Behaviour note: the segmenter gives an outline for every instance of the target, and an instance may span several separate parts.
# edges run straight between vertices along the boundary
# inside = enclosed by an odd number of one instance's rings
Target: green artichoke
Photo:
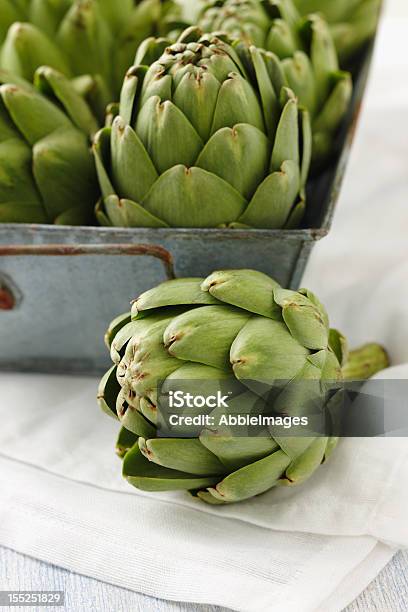
[[[95,156],[103,199],[97,213],[101,223],[122,226],[151,227],[201,227],[242,226],[262,228],[295,227],[299,225],[305,206],[304,189],[310,165],[311,139],[308,113],[299,107],[296,97],[285,84],[279,61],[273,57],[263,57],[257,49],[251,48],[248,53],[255,86],[234,49],[227,40],[209,35],[204,37],[197,28],[189,28],[174,45],[168,46],[165,40],[148,40],[139,50],[138,59],[143,61],[128,72],[122,90],[119,114],[113,121],[112,127],[105,128],[96,137]],[[154,61],[149,67],[141,64],[149,59]]]
[[[330,329],[327,313],[315,295],[307,290],[287,291],[263,273],[249,270],[231,270],[214,273],[204,280],[191,278],[169,281],[141,295],[134,303],[132,312],[116,319],[108,331],[106,339],[115,365],[102,379],[99,391],[99,403],[103,410],[119,419],[123,426],[118,442],[118,453],[124,457],[123,474],[131,484],[145,491],[188,490],[209,503],[229,503],[244,500],[264,492],[277,485],[294,485],[307,479],[336,447],[337,438],[320,436],[293,437],[282,434],[282,428],[264,428],[262,435],[242,437],[224,428],[204,427],[196,437],[163,437],[157,427],[160,420],[159,387],[190,380],[200,390],[219,388],[227,378],[235,381],[234,393],[227,410],[217,408],[211,413],[251,415],[254,407],[265,401],[266,393],[274,392],[274,408],[278,414],[301,414],[306,402],[305,391],[300,382],[312,383],[313,391],[320,398],[325,381],[340,381],[347,358],[346,342],[341,334]],[[358,352],[353,354],[354,365],[348,370],[354,376],[372,373],[388,364],[383,350],[375,344],[364,348],[362,357]],[[336,393],[329,401],[335,401]]]
[[[378,22],[382,1],[383,0],[294,0],[299,11],[304,15],[316,11],[322,13],[329,23],[339,56],[342,65],[346,65],[375,34]]]
[[[243,42],[246,47],[254,45],[281,58],[287,86],[293,90],[301,105],[308,109],[311,116],[314,143],[313,150],[314,163],[320,165],[325,162],[335,150],[335,137],[346,115],[352,95],[352,79],[349,73],[340,71],[336,50],[328,25],[320,15],[314,14],[302,19],[291,0],[215,0],[203,9],[199,25],[204,31],[224,31],[232,37]]]
[[[107,103],[117,99],[126,70],[132,65],[138,45],[147,37],[169,28],[172,16],[177,17],[174,3],[169,0],[143,0],[139,2],[130,0],[89,0],[0,0],[0,46],[3,42],[0,55],[0,67],[31,81],[37,68],[42,65],[48,65],[70,77],[77,77],[87,74],[92,75],[98,83],[98,91],[94,93],[94,106],[101,112]]]
[[[89,224],[93,218],[93,209],[99,195],[97,180],[90,145],[91,138],[99,126],[87,104],[73,89],[70,80],[51,68],[41,68],[35,73],[34,86],[14,75],[0,71],[0,222],[33,223],[54,223],[70,225]]]

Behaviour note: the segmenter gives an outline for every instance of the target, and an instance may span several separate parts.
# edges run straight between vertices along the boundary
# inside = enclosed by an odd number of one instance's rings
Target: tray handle
[[[175,279],[174,262],[171,253],[159,245],[141,244],[81,244],[77,245],[55,244],[44,244],[42,245],[0,245],[0,257],[27,256],[89,256],[93,255],[106,256],[149,256],[157,258],[162,262],[168,280]],[[0,275],[0,311],[4,311],[13,310],[16,306],[18,301],[10,279],[6,279],[5,276]]]
[[[95,255],[104,256],[151,256],[160,259],[165,269],[166,275],[169,280],[175,278],[174,263],[171,253],[162,247],[157,245],[145,244],[81,244],[77,245],[55,244],[44,244],[42,245],[0,245],[0,257],[15,256],[87,256]]]

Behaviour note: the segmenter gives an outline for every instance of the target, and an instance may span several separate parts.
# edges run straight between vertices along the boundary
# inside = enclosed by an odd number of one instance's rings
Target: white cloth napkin
[[[244,611],[305,612],[338,612],[370,582],[399,546],[407,546],[408,482],[408,442],[404,439],[344,440],[329,462],[306,484],[298,488],[272,491],[250,502],[224,507],[208,507],[180,493],[151,495],[132,490],[120,477],[120,464],[112,451],[117,425],[99,412],[95,404],[96,379],[0,374],[0,543],[19,551],[117,585],[167,599],[217,604]],[[316,247],[303,284],[315,290],[328,307],[334,325],[345,331],[354,345],[373,339],[385,343],[396,367],[383,375],[408,379],[408,253],[408,143],[406,136],[408,99],[407,80],[401,78],[401,63],[408,55],[394,50],[396,38],[405,41],[408,22],[388,20],[384,25],[377,55],[376,69],[332,233]]]

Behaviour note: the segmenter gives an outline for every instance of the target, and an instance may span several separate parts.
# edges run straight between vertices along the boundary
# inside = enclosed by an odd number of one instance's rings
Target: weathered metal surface
[[[372,46],[367,52],[362,64],[347,122],[338,142],[339,154],[327,171],[309,185],[309,206],[304,229],[292,230],[164,229],[136,229],[5,224],[0,225],[0,369],[36,371],[93,373],[102,371],[108,364],[107,351],[103,344],[103,333],[110,320],[128,308],[131,300],[141,292],[173,276],[206,276],[215,269],[245,267],[257,269],[273,276],[284,286],[298,288],[313,245],[329,231],[347,163],[367,77],[372,51]]]

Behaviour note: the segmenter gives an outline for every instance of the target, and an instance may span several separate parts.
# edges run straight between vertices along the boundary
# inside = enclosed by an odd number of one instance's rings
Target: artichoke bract
[[[108,225],[146,227],[208,227],[242,226],[260,228],[298,227],[305,208],[304,187],[308,176],[311,153],[311,134],[308,112],[300,108],[294,93],[286,86],[278,59],[265,58],[254,46],[248,51],[255,86],[233,47],[227,39],[203,34],[195,27],[184,32],[177,43],[169,46],[165,40],[148,41],[139,49],[138,58],[143,61],[128,71],[122,91],[119,113],[110,127],[103,129],[97,136],[94,149],[103,200],[97,212],[100,222]],[[151,66],[142,65],[150,58]]]
[[[141,295],[133,304],[132,312],[114,320],[106,337],[114,364],[101,381],[98,398],[101,408],[121,421],[123,428],[119,436],[117,450],[123,458],[123,474],[131,484],[145,491],[188,490],[208,503],[229,503],[244,500],[264,492],[277,485],[294,485],[307,479],[332,452],[338,442],[335,437],[323,435],[294,437],[282,434],[282,429],[266,428],[258,435],[239,436],[228,430],[204,426],[195,436],[164,437],[158,428],[160,421],[159,390],[184,381],[192,381],[197,393],[220,388],[227,379],[235,381],[233,396],[227,408],[217,407],[210,414],[247,415],[272,391],[278,391],[273,400],[276,413],[300,415],[305,407],[309,387],[302,387],[303,382],[313,383],[314,391],[319,397],[324,381],[341,381],[348,359],[347,344],[341,333],[330,329],[327,313],[317,297],[308,290],[288,291],[262,272],[250,270],[229,270],[212,273],[207,279],[188,278],[169,281]],[[353,358],[354,366],[348,371],[358,379],[360,373],[371,374],[387,365],[386,355],[378,345],[366,346],[361,360],[356,352]]]
[[[203,9],[199,24],[201,28],[207,31],[223,31],[242,43],[241,50],[252,45],[276,55],[281,59],[287,85],[293,90],[301,105],[308,109],[311,116],[314,140],[313,153],[314,162],[320,165],[325,162],[335,150],[335,137],[345,118],[352,97],[352,81],[350,73],[339,70],[339,64],[334,42],[327,23],[319,14],[310,14],[303,20],[291,0],[215,0]]]
[[[378,22],[382,0],[294,0],[299,11],[304,15],[313,12],[319,12],[326,18],[330,25],[331,30],[342,65],[349,63],[362,48],[368,42],[374,37]]]
[[[36,72],[34,86],[15,76],[0,70],[0,222],[33,223],[54,223],[68,225],[88,224],[92,221],[94,206],[99,196],[98,185],[90,145],[91,140],[99,125],[86,102],[73,89],[68,79],[51,68],[41,68]]]
[[[94,106],[102,113],[106,104],[118,98],[122,81],[127,69],[133,62],[138,45],[147,37],[170,29],[172,16],[177,17],[175,4],[169,0],[143,0],[139,2],[130,0],[83,0],[2,0],[0,14],[0,66],[28,80],[32,80],[35,70],[42,65],[48,65],[70,77],[79,77],[83,75],[93,75],[98,85],[97,92],[93,93]]]

